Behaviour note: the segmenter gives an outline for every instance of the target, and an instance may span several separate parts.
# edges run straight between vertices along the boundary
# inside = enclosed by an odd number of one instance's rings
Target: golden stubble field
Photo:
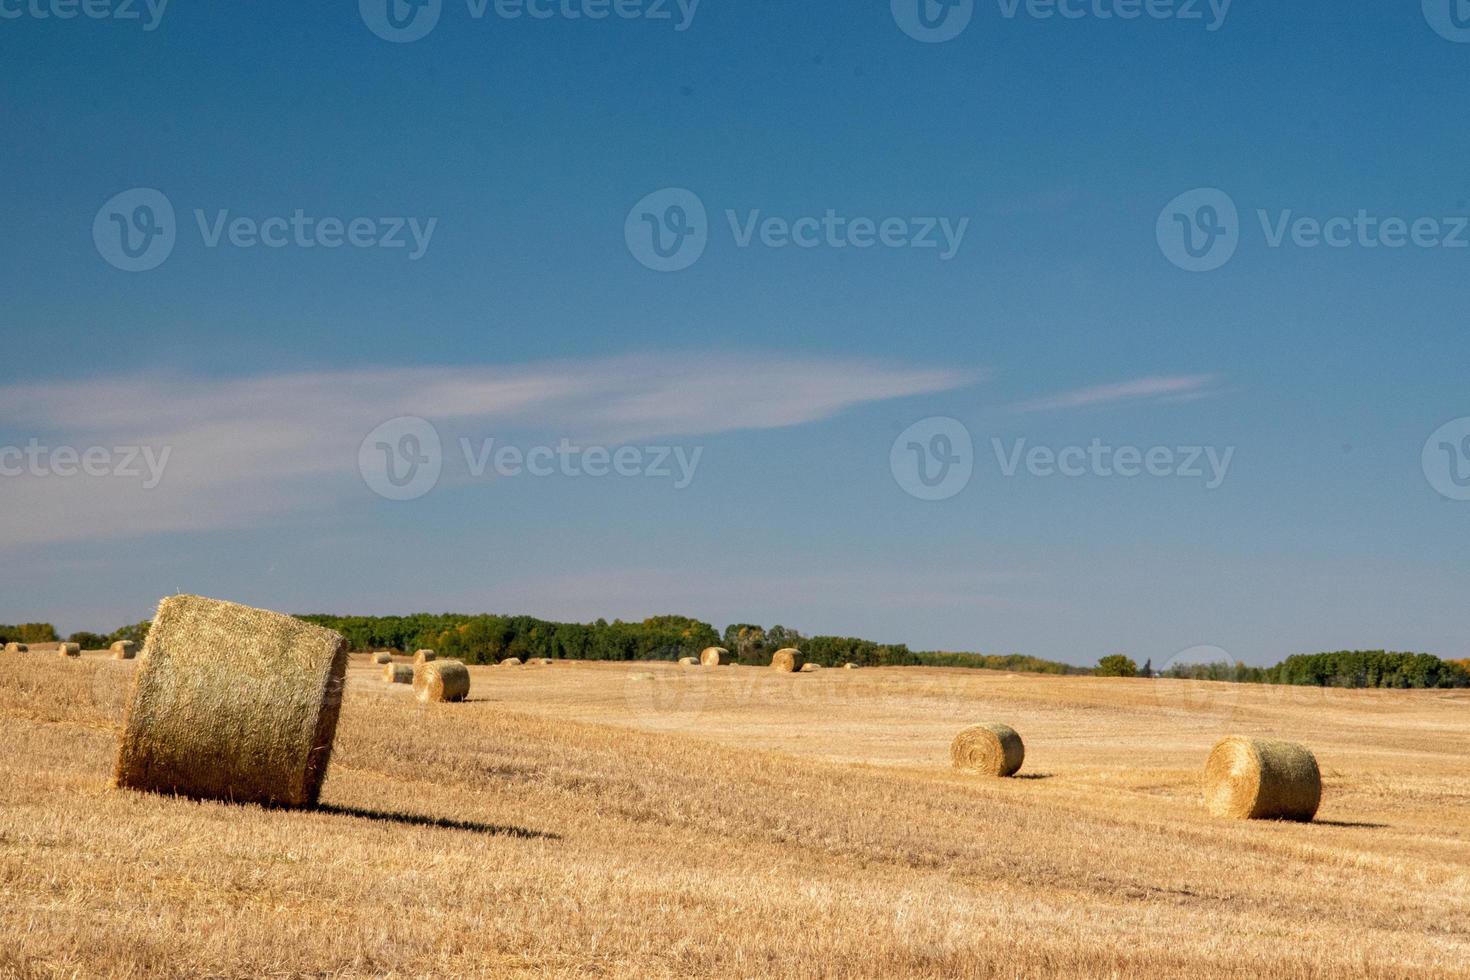
[[[1470,977],[1470,692],[1349,692],[906,668],[780,675],[758,668],[593,663],[474,669],[470,702],[423,707],[356,656],[320,811],[273,811],[118,792],[108,786],[131,663],[33,653],[0,657],[0,976],[86,976],[1129,977]],[[1199,775],[1211,744],[1226,732],[1279,735],[1311,745],[1324,771],[1324,801],[1316,824],[1236,823],[1209,818],[1199,802]],[[976,780],[949,769],[948,744],[960,727],[982,719],[1009,722],[1026,738],[1026,765],[1013,780]]]

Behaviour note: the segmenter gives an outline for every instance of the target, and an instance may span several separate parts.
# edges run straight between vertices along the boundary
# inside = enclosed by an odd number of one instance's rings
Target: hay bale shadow
[[[314,811],[318,813],[384,822],[390,822],[415,827],[430,827],[525,839],[562,840],[562,835],[507,825],[500,825],[378,810],[329,804],[319,804]]]

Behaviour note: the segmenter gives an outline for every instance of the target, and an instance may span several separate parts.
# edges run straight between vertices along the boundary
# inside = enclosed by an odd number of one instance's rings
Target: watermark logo
[[[358,466],[364,482],[375,493],[389,500],[406,501],[423,497],[437,485],[443,466],[442,444],[437,429],[425,419],[412,416],[403,416],[384,422],[366,436],[359,447]]]
[[[951,40],[963,33],[971,21],[974,11],[974,0],[891,0],[891,13],[898,27],[912,39],[925,43],[940,43]]]
[[[196,208],[192,213],[201,244],[208,249],[318,249],[333,250],[341,248],[403,250],[409,262],[420,260],[429,248],[439,219],[397,216],[369,217],[316,216],[298,208],[289,213],[260,218],[236,214],[229,209],[208,210]],[[170,256],[179,238],[174,208],[163,192],[149,188],[137,188],[115,195],[98,210],[93,223],[93,241],[101,257],[114,267],[131,272],[144,272],[158,267]]]
[[[394,43],[406,43],[416,41],[428,35],[438,24],[442,11],[443,0],[359,0],[359,11],[365,25],[379,38]]]
[[[625,219],[624,234],[629,251],[639,263],[652,270],[660,272],[674,272],[688,268],[700,259],[708,243],[709,233],[707,213],[702,201],[694,192],[681,188],[667,188],[647,195],[634,205]]]
[[[686,489],[693,481],[705,447],[620,445],[615,447],[599,445],[581,446],[564,437],[555,445],[537,445],[526,449],[510,444],[496,445],[496,438],[482,439],[478,445],[462,436],[459,441],[468,474],[473,478],[483,478],[489,469],[502,478],[532,477],[601,478],[612,476],[630,478],[669,479],[676,490]]]
[[[1376,214],[1363,207],[1354,213],[1322,216],[1303,214],[1289,208],[1272,211],[1256,208],[1254,212],[1263,243],[1272,251],[1290,247],[1306,250],[1358,248],[1368,250],[1413,248],[1456,250],[1470,248],[1470,216],[1458,215],[1408,217]],[[1177,197],[1160,213],[1155,232],[1161,252],[1176,266],[1191,272],[1208,272],[1219,268],[1231,259],[1246,233],[1232,198],[1216,188],[1198,188]]]
[[[1179,195],[1169,202],[1160,213],[1156,223],[1156,239],[1163,254],[1174,265],[1188,272],[1208,272],[1223,267],[1233,256],[1240,242],[1240,220],[1235,204],[1229,195],[1217,188],[1198,188]]]
[[[36,20],[70,20],[82,16],[91,20],[140,21],[144,32],[152,32],[159,27],[170,0],[0,0],[0,20],[18,20],[24,18]]]
[[[829,208],[818,214],[789,217],[765,214],[761,209],[725,209],[723,214],[733,245],[740,250],[757,246],[770,249],[908,249],[937,251],[940,262],[952,260],[961,248],[970,221],[969,217],[903,216],[874,217],[845,215]],[[700,259],[713,233],[704,204],[692,191],[671,187],[646,196],[632,208],[625,219],[624,234],[630,253],[645,267],[662,272],[682,271]]]
[[[1447,499],[1459,501],[1470,501],[1470,417],[1462,417],[1447,423],[1434,432],[1424,444],[1421,459],[1424,474],[1434,490]]]
[[[936,501],[952,498],[966,488],[973,474],[974,458],[973,443],[968,429],[958,420],[947,417],[930,417],[915,423],[904,430],[893,442],[890,452],[890,469],[896,482],[909,495],[921,500]]]
[[[1470,0],[1422,0],[1423,15],[1434,31],[1447,40],[1458,43],[1470,43]]]
[[[1002,477],[1013,478],[1023,471],[1033,478],[1063,477],[1073,479],[1088,477],[1105,479],[1118,478],[1130,479],[1142,476],[1199,480],[1207,491],[1218,489],[1225,481],[1236,450],[1234,446],[1220,448],[1213,446],[1115,446],[1095,437],[1085,446],[1079,444],[1057,447],[1030,444],[1026,438],[1016,439],[1009,448],[1001,438],[992,438],[992,448]]]
[[[82,448],[66,445],[51,447],[32,437],[25,446],[0,446],[0,478],[16,478],[27,476],[38,478],[70,478],[80,476],[95,478],[112,478],[141,481],[142,489],[152,490],[161,483],[172,453],[172,446],[93,446]]]
[[[127,272],[149,271],[161,265],[173,251],[178,236],[173,205],[162,192],[151,188],[134,188],[115,195],[100,208],[94,219],[92,231],[94,244],[102,258],[114,267]]]

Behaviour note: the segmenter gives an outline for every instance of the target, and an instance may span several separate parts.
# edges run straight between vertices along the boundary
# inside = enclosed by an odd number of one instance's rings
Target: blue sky
[[[1392,647],[1470,656],[1464,602],[1470,503],[1437,466],[1420,457],[1433,432],[1470,414],[1464,310],[1470,274],[1466,132],[1453,108],[1470,72],[1470,42],[1433,0],[1343,9],[1330,3],[1193,5],[1202,17],[1099,18],[1128,0],[1071,3],[1072,19],[988,0],[952,40],[925,44],[902,30],[903,4],[793,5],[705,0],[670,17],[512,18],[446,0],[431,32],[400,44],[376,36],[358,4],[167,5],[158,20],[55,18],[56,0],[2,0],[0,207],[0,447],[108,448],[107,475],[69,475],[53,463],[0,478],[0,621],[47,619],[70,631],[145,618],[161,595],[185,590],[292,611],[498,611],[583,619],[676,612],[952,649],[1019,651],[1084,663],[1120,649],[1158,663],[1201,644],[1259,664],[1313,649]],[[472,473],[461,446],[632,446],[647,469],[662,447],[700,453],[692,478]],[[368,432],[398,417],[424,418],[442,441],[442,475],[423,497],[392,501],[374,492],[358,458]],[[432,229],[417,257],[404,219],[405,248],[208,245],[209,227],[243,217],[256,225],[295,215],[369,221],[374,240],[403,218]],[[1004,469],[1008,454],[1091,445],[1230,455],[1222,479]],[[821,219],[828,213],[913,236],[964,222],[957,248],[773,246],[737,234],[752,221]],[[942,500],[912,495],[906,429],[931,418],[955,419],[974,447],[969,481]],[[158,190],[174,211],[172,251],[146,272],[118,269],[93,237],[132,217],[138,188]],[[680,271],[651,271],[624,227],[667,218],[668,188],[687,189],[704,210],[699,257]],[[1239,216],[1218,269],[1188,272],[1160,227],[1205,222],[1197,188],[1222,191]],[[1358,216],[1423,224],[1426,245],[1310,247],[1310,226],[1271,247],[1273,227]],[[155,487],[124,464],[127,447],[170,452]],[[1430,446],[1461,445],[1453,425]]]

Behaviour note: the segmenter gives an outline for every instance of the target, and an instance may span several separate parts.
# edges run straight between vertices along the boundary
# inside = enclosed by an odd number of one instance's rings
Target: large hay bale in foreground
[[[137,645],[134,641],[128,640],[120,640],[113,643],[109,648],[113,655],[113,659],[120,660],[132,660],[136,655]]]
[[[28,645],[17,642],[7,642],[4,648],[6,652],[13,653],[24,653],[29,651]]]
[[[1022,766],[1024,759],[1024,745],[1018,733],[1007,725],[996,723],[983,723],[963,729],[953,741],[951,749],[952,764],[955,768],[983,775],[1006,777],[1014,775]]]
[[[437,655],[435,651],[428,649],[420,649],[414,654],[413,664],[417,666],[437,659]]]
[[[392,663],[392,654],[388,651],[375,651],[372,656],[372,662],[377,665],[384,665]]]
[[[197,596],[179,595],[162,600],[143,647],[121,738],[114,782],[118,787],[234,802],[308,807],[316,803],[330,756],[338,718],[347,659],[347,641],[338,633],[277,613]]]
[[[409,664],[398,664],[390,663],[385,666],[383,677],[385,682],[390,683],[412,684],[415,677],[415,667]]]
[[[1297,743],[1273,739],[1230,736],[1217,743],[1207,760],[1205,772],[1205,797],[1207,808],[1213,816],[1241,819],[1275,819],[1312,821],[1320,803],[1321,781],[1319,768],[1312,751]]]
[[[77,643],[62,642],[58,646],[58,654],[65,657],[80,657],[81,653],[81,646]]]
[[[770,668],[782,672],[800,672],[804,665],[804,655],[796,648],[785,648],[775,652],[772,656]]]
[[[499,666],[521,666],[523,662],[520,658],[510,657],[499,662]]]
[[[699,662],[705,666],[717,666],[731,663],[731,654],[727,649],[719,647],[708,647],[703,650],[699,657]]]
[[[468,671],[463,663],[453,660],[437,660],[423,664],[414,670],[413,687],[421,702],[456,702],[464,700],[470,690],[470,679]]]

